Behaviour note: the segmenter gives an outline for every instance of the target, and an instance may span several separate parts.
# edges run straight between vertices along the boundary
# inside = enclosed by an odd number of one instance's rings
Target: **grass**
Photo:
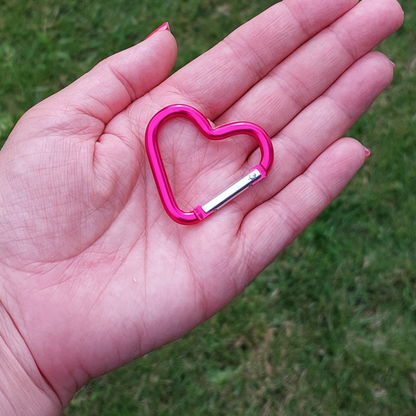
[[[372,154],[361,171],[341,195],[243,294],[217,315],[182,339],[121,369],[91,382],[80,392],[64,412],[65,416],[182,415],[340,415],[416,415],[416,151],[416,48],[416,3],[411,0],[401,0],[407,15],[404,26],[379,48],[396,63],[396,76],[391,86],[349,133],[371,149]],[[166,20],[170,22],[179,45],[178,68],[209,48],[237,26],[271,5],[273,1],[163,0],[106,0],[86,2],[68,0],[62,3],[50,0],[0,0],[0,139],[4,140],[19,117],[32,105],[71,82],[101,59],[140,40]]]

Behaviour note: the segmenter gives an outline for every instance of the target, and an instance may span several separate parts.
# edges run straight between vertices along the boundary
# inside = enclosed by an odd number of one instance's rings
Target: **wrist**
[[[30,352],[15,326],[11,318],[3,306],[0,301],[0,414],[11,416],[53,416],[58,415],[62,411],[62,407],[58,398],[40,372]]]

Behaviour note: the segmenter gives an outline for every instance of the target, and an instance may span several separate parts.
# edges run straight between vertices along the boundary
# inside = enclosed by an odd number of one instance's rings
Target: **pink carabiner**
[[[273,163],[274,157],[273,147],[270,138],[262,128],[252,123],[246,122],[232,123],[213,129],[208,121],[198,110],[186,105],[171,105],[158,112],[151,120],[147,128],[145,138],[146,149],[150,165],[163,206],[170,217],[179,224],[194,224],[201,221],[252,185],[265,178]],[[197,206],[192,212],[184,212],[179,208],[173,195],[160,153],[158,142],[158,134],[162,125],[171,119],[178,117],[184,117],[194,123],[205,137],[211,140],[222,140],[234,135],[243,134],[251,136],[258,142],[261,152],[261,162],[249,171],[247,175],[229,187],[206,204],[202,206]]]

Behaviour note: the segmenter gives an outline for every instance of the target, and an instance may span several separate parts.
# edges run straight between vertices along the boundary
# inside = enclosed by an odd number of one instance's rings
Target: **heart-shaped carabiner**
[[[180,224],[196,224],[207,217],[252,185],[265,178],[271,167],[274,159],[273,147],[270,138],[262,128],[252,123],[246,122],[240,122],[229,124],[213,129],[207,119],[198,111],[192,107],[185,105],[171,105],[158,112],[152,119],[147,127],[145,141],[149,161],[162,203],[166,211],[173,220]],[[256,139],[261,151],[261,160],[259,165],[255,166],[242,178],[204,205],[196,207],[192,212],[184,212],[178,206],[173,195],[160,153],[158,142],[158,134],[162,125],[169,120],[176,117],[183,117],[193,122],[204,136],[211,140],[222,140],[231,136],[242,134],[249,135]]]

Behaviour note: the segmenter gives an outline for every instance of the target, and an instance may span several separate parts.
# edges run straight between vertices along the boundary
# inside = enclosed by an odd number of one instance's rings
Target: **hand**
[[[334,199],[365,161],[365,148],[352,138],[339,139],[390,83],[394,68],[384,55],[369,51],[399,27],[404,16],[396,0],[331,0],[288,0],[278,4],[237,30],[214,48],[167,79],[176,58],[175,38],[167,31],[160,31],[132,48],[109,58],[71,85],[28,111],[20,120],[0,154],[0,181],[1,307],[2,331],[10,334],[8,346],[31,381],[52,404],[50,412],[58,412],[90,377],[98,376],[185,334],[226,305],[253,279]],[[149,120],[161,107],[179,103],[194,106],[217,125],[246,120],[260,125],[272,136],[276,160],[269,177],[196,226],[180,226],[169,218],[162,207],[144,150],[144,133]],[[246,173],[259,158],[255,140],[238,138],[215,144],[198,135],[193,124],[176,119],[165,126],[160,138],[161,150],[178,203],[184,210],[191,210]]]

